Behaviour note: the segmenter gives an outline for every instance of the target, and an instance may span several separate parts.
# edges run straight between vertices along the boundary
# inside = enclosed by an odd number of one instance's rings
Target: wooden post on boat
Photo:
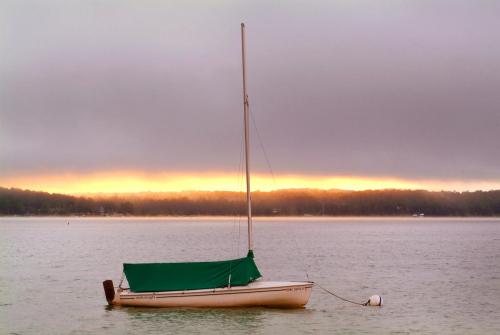
[[[249,158],[250,154],[249,145],[250,140],[249,127],[249,104],[247,90],[246,58],[246,48],[245,31],[245,27],[244,23],[241,23],[241,31],[242,53],[242,60],[243,82],[243,96],[244,118],[244,128],[245,150],[246,183],[247,208],[248,224],[248,248],[249,252],[253,252],[253,238],[252,215],[251,197],[250,176]]]

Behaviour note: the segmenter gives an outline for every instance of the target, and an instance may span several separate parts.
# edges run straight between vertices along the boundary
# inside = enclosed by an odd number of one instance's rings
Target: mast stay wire
[[[231,253],[232,255],[236,254],[236,258],[238,258],[240,249],[241,239],[241,214],[238,207],[236,207],[235,212],[235,216],[233,220],[233,240]],[[239,149],[240,149],[239,155],[239,159],[237,171],[238,178],[237,183],[237,187],[238,193],[242,193],[243,177],[243,133],[241,137]],[[237,242],[236,240],[236,220],[238,223],[238,227]],[[234,248],[236,244],[236,253]]]
[[[250,115],[251,120],[255,130],[255,132],[257,135],[258,141],[263,152],[264,157],[272,177],[274,186],[276,187],[276,180],[274,172],[270,163],[270,161],[268,157],[267,152],[264,145],[254,117],[253,118],[253,114],[250,109],[250,104],[248,107],[248,111]]]
[[[258,140],[266,162],[271,175],[272,176],[274,189],[276,189],[277,184],[275,175],[273,170],[269,159],[262,139],[260,135],[253,113],[252,114],[249,106],[248,112],[249,112]],[[301,259],[305,259],[303,253],[303,252],[298,243],[295,232],[291,230],[292,239],[296,247],[300,254]],[[308,270],[306,265],[303,270],[305,273],[308,282],[309,280],[310,282]]]
[[[243,173],[244,168],[243,163],[244,155],[243,151],[244,143],[244,135],[242,131],[242,134],[240,148],[240,156],[239,177],[239,189],[240,199],[242,203],[245,201],[245,197],[243,193],[243,180],[244,180],[243,176],[244,172]],[[241,214],[238,209],[238,244],[237,249],[238,253],[240,251],[241,239],[241,222],[242,214]]]
[[[263,142],[254,117],[250,110],[250,106],[248,106],[248,112],[252,121],[253,126],[257,135],[258,141],[264,156],[266,163],[271,175],[273,180],[273,184],[275,189],[277,184],[275,175],[273,170]],[[342,297],[332,291],[327,289],[318,283],[316,282],[314,283],[322,290],[328,294],[337,298],[345,302],[361,306],[367,306],[370,302],[370,300],[364,303],[356,302]],[[299,253],[300,253],[301,259],[305,259],[303,251],[300,247],[296,238],[294,230],[290,230],[292,237],[292,239]],[[309,276],[307,263],[304,268],[305,276],[306,274],[307,281],[311,281]]]

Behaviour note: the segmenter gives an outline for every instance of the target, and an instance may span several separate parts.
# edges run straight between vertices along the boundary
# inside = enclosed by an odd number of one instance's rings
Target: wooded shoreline
[[[426,216],[482,216],[487,217],[500,216],[500,190],[467,192],[450,192],[446,191],[434,192],[422,190],[370,190],[366,191],[318,190],[281,190],[269,192],[253,192],[253,215],[258,216],[408,216],[424,214]],[[149,193],[112,195],[75,196],[15,189],[0,188],[0,216],[64,216],[68,215],[83,216],[229,216],[245,214],[245,197],[244,193],[219,191],[213,192]]]

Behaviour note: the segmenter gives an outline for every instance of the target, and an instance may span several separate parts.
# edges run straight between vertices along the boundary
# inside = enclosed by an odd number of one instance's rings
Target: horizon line
[[[110,196],[114,196],[157,195],[167,195],[207,193],[224,193],[243,194],[247,191],[219,190],[192,190],[170,191],[148,191],[126,192],[94,192],[72,193],[53,192],[49,191],[15,187],[7,187],[0,185],[0,189],[13,190],[24,192],[46,193],[52,195],[59,195],[79,197],[97,197],[101,196],[105,197]],[[422,188],[390,188],[368,189],[351,190],[347,189],[342,189],[298,188],[283,188],[285,189],[262,190],[253,190],[252,193],[265,193],[302,191],[305,192],[350,192],[354,193],[363,192],[385,192],[389,191],[400,192],[415,192],[444,193],[460,193],[491,192],[500,191],[500,188],[466,190],[433,190]]]
[[[15,188],[52,193],[65,194],[133,193],[231,191],[236,192],[244,192],[244,178],[236,172],[196,172],[184,173],[168,171],[151,172],[145,171],[121,170],[109,170],[105,171],[89,172],[43,173],[0,177],[0,185],[9,188]],[[406,178],[386,176],[354,175],[339,175],[281,174],[277,177],[257,173],[252,175],[251,184],[253,191],[267,192],[276,190],[293,189],[343,190],[350,191],[394,189],[440,191],[467,191],[500,189],[500,180],[484,180],[439,178]]]

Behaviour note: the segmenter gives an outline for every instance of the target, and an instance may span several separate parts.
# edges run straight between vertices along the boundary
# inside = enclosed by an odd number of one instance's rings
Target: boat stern
[[[119,292],[115,291],[114,285],[112,280],[107,280],[103,281],[103,286],[106,299],[109,305],[116,305],[118,302],[120,298]]]

